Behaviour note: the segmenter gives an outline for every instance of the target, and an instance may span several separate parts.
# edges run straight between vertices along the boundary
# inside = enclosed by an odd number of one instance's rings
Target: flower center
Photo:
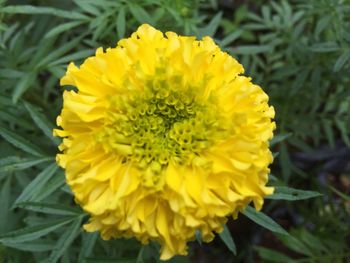
[[[125,161],[130,161],[136,166],[153,175],[149,177],[152,182],[145,182],[146,185],[154,185],[157,176],[171,159],[177,163],[184,165],[190,165],[197,156],[204,150],[208,148],[217,141],[226,137],[230,133],[229,122],[225,121],[218,109],[213,95],[205,100],[198,98],[199,87],[183,87],[180,76],[169,80],[161,78],[148,81],[142,91],[127,92],[122,95],[117,95],[111,98],[110,108],[106,118],[104,128],[96,135],[96,140],[103,145],[104,149],[109,152],[114,152],[125,157]]]

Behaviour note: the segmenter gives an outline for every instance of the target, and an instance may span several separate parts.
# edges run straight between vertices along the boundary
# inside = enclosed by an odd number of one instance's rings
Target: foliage
[[[249,208],[244,212],[244,216],[277,233],[266,240],[266,233],[257,225],[249,225],[254,230],[251,234],[232,239],[228,227],[220,236],[227,248],[215,247],[211,249],[221,251],[223,262],[229,258],[251,263],[258,257],[264,262],[342,262],[349,258],[350,215],[349,200],[349,173],[345,166],[349,165],[350,127],[350,74],[350,1],[344,0],[243,1],[240,6],[225,6],[230,1],[178,0],[150,0],[114,1],[110,0],[20,1],[0,1],[0,134],[3,139],[0,143],[0,262],[159,262],[157,244],[150,244],[143,247],[133,239],[104,241],[95,234],[84,233],[80,226],[88,218],[75,204],[69,189],[65,184],[63,172],[57,168],[54,158],[59,140],[52,136],[52,129],[61,106],[61,91],[57,84],[69,61],[80,62],[98,47],[114,46],[119,39],[130,34],[141,23],[147,22],[163,31],[172,30],[181,34],[212,35],[222,48],[240,60],[256,83],[264,87],[276,109],[277,135],[271,144],[278,155],[272,169],[271,182],[278,187],[275,195],[271,197],[263,214]],[[177,257],[173,262],[187,262],[189,258]],[[196,260],[197,247],[194,243],[192,257]],[[286,187],[286,185],[308,190],[302,191]],[[324,194],[320,198],[315,191]]]

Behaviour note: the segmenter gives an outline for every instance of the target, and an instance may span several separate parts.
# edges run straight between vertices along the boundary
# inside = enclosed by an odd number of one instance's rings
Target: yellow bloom
[[[186,255],[187,241],[194,239],[196,230],[200,231],[204,241],[210,241],[214,236],[213,232],[221,232],[228,216],[236,217],[252,200],[257,210],[261,209],[264,196],[272,194],[273,188],[266,186],[272,156],[267,141],[272,138],[275,124],[272,120],[275,111],[268,104],[268,97],[259,86],[252,84],[250,78],[241,75],[245,69],[235,59],[220,50],[210,37],[204,37],[200,42],[193,37],[179,36],[172,32],[163,33],[146,24],[139,27],[130,38],[121,40],[115,48],[97,49],[96,55],[87,59],[79,68],[72,63],[68,67],[66,75],[61,79],[61,85],[75,86],[77,90],[66,90],[63,95],[64,103],[61,114],[57,119],[57,124],[63,129],[54,131],[55,135],[63,137],[63,143],[59,146],[62,153],[57,155],[57,162],[65,169],[67,182],[75,195],[75,199],[91,216],[89,223],[84,226],[88,232],[99,231],[105,240],[115,237],[135,237],[144,243],[154,239],[161,244],[161,259],[168,259],[177,254]]]

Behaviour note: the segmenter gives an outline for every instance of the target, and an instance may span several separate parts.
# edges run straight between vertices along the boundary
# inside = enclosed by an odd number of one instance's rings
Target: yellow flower
[[[264,196],[272,194],[274,188],[266,186],[269,170],[268,166],[273,160],[267,141],[272,138],[275,123],[271,120],[274,116],[274,109],[268,105],[268,97],[259,86],[252,84],[250,78],[241,75],[244,70],[241,64],[218,47],[209,36],[199,41],[192,37],[179,36],[171,31],[164,34],[145,23],[130,38],[120,40],[116,48],[97,49],[96,55],[87,59],[79,68],[72,63],[68,67],[66,75],[61,79],[61,85],[71,85],[77,88],[64,91],[64,104],[61,114],[57,119],[57,124],[63,129],[54,131],[55,135],[64,138],[57,159],[59,165],[65,169],[66,178],[75,196],[75,200],[91,215],[89,223],[84,226],[88,232],[99,231],[103,240],[118,237],[137,237],[143,244],[155,239],[161,246],[161,259],[168,259],[177,254],[187,255],[187,242],[194,239],[196,230],[200,231],[203,240],[208,242],[214,238],[214,232],[221,232],[228,216],[236,217],[252,200],[257,210],[262,208]]]

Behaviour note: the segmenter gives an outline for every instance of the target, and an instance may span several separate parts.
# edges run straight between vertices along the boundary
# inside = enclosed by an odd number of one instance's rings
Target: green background
[[[54,157],[60,140],[51,136],[62,104],[62,89],[58,84],[69,62],[73,61],[79,64],[99,47],[114,47],[118,40],[129,35],[142,23],[148,23],[163,31],[174,31],[180,34],[213,37],[220,47],[240,61],[253,81],[263,87],[276,111],[277,130],[271,146],[275,155],[270,184],[278,186],[277,193],[267,201],[262,214],[250,208],[235,221],[230,220],[224,232],[208,245],[195,241],[190,243],[189,257],[176,257],[170,262],[345,262],[350,259],[350,138],[350,0],[243,1],[215,0],[206,1],[194,0],[121,0],[5,1],[0,2],[0,256],[0,262],[159,262],[159,245],[152,243],[143,247],[136,240],[122,240],[102,241],[97,234],[83,233],[81,226],[88,218],[74,203],[70,190],[65,184],[63,171],[56,166]],[[292,188],[307,190],[299,191]]]

